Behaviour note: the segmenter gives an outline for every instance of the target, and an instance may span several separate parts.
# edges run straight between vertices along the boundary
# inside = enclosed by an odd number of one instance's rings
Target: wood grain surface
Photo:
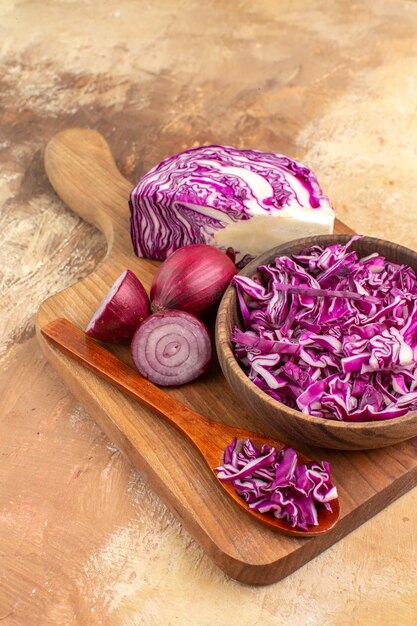
[[[213,482],[209,470],[195,451],[174,429],[160,420],[153,410],[145,407],[139,410],[136,404],[122,393],[52,347],[41,334],[41,328],[58,318],[64,317],[84,328],[101,299],[121,272],[128,268],[149,288],[155,265],[146,259],[135,258],[129,244],[128,213],[128,184],[117,171],[108,146],[103,137],[94,131],[83,129],[68,129],[58,134],[49,142],[45,152],[45,166],[49,179],[60,197],[77,213],[79,204],[82,217],[102,229],[108,241],[108,251],[105,262],[92,274],[82,281],[51,297],[41,306],[36,322],[37,336],[43,351],[68,386],[93,415],[95,420],[114,444],[125,453],[133,464],[146,475],[153,488],[217,564],[230,576],[248,584],[268,584],[286,576],[359,525],[413,485],[417,479],[417,439],[384,452],[384,468],[368,453],[349,457],[340,453],[317,450],[314,455],[331,460],[334,478],[340,495],[341,517],[335,528],[327,533],[310,539],[283,537],[245,515],[237,515],[235,505]],[[238,427],[257,431],[253,416],[232,392],[223,377],[217,362],[213,362],[209,371],[198,380],[184,386],[166,390],[170,395],[199,412],[203,402],[206,416]],[[128,348],[120,348],[116,351],[122,359],[130,360]],[[359,477],[366,489],[352,489]],[[345,471],[346,458],[351,463],[349,472]],[[338,229],[343,231],[343,225],[338,222]]]
[[[392,240],[417,250],[415,199],[417,192],[416,156],[417,4],[408,0],[386,0],[370,3],[263,0],[259,3],[181,0],[152,2],[121,0],[17,2],[0,2],[0,433],[0,618],[5,626],[85,626],[151,626],[168,625],[229,626],[232,622],[345,626],[415,624],[417,620],[416,568],[417,492],[415,488],[287,578],[269,586],[247,587],[225,576],[153,492],[146,478],[115,448],[45,360],[34,337],[34,318],[42,300],[88,275],[102,261],[108,247],[102,234],[72,211],[54,194],[43,167],[44,146],[54,134],[73,125],[97,129],[107,138],[120,171],[132,184],[162,158],[192,146],[215,143],[282,152],[311,166],[341,219],[358,232]]]

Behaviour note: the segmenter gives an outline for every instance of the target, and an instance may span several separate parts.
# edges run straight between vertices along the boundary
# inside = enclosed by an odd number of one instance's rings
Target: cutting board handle
[[[118,242],[118,233],[129,234],[129,221],[128,198],[133,185],[121,175],[112,156],[109,145],[100,133],[91,129],[71,128],[56,134],[46,146],[44,158],[46,172],[51,183],[57,193],[66,204],[84,219],[98,227],[105,235],[110,248],[126,246],[126,236]]]

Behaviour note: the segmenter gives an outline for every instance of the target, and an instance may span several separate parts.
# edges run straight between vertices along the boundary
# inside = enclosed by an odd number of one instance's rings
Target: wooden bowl
[[[234,326],[242,327],[237,308],[237,300],[234,287],[230,286],[225,293],[220,305],[216,322],[216,344],[219,361],[225,377],[242,404],[250,409],[254,415],[254,427],[263,433],[282,440],[292,445],[300,446],[304,444],[337,449],[356,450],[386,447],[417,436],[417,411],[390,420],[356,423],[351,423],[314,417],[290,408],[270,397],[261,390],[247,377],[234,357],[229,337]],[[252,276],[259,265],[270,263],[278,256],[297,254],[313,244],[327,245],[337,243],[346,243],[352,235],[324,235],[296,240],[269,250],[249,263],[239,274],[245,276]],[[394,243],[371,237],[364,237],[354,242],[352,247],[362,258],[376,251],[393,262],[409,265],[417,271],[417,253]]]

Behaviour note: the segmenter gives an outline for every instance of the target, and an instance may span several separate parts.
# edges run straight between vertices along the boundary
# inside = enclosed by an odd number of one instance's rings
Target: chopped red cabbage
[[[231,338],[236,357],[251,380],[268,395],[292,408],[317,417],[356,422],[391,419],[417,409],[417,278],[413,268],[392,262],[375,253],[361,259],[350,247],[359,236],[354,236],[346,245],[334,244],[325,248],[315,245],[298,255],[276,258],[275,263],[257,268],[261,276],[234,278],[244,331],[235,326]]]
[[[309,525],[318,525],[317,503],[332,511],[330,501],[337,498],[337,489],[331,482],[329,462],[317,463],[313,461],[300,465],[295,450],[286,446],[279,451],[264,444],[260,451],[251,440],[238,441],[236,437],[226,449],[224,455],[224,464],[216,468],[218,480],[231,482],[239,495],[245,499],[250,509],[263,513],[271,513],[277,518],[287,520],[291,526],[307,530]]]

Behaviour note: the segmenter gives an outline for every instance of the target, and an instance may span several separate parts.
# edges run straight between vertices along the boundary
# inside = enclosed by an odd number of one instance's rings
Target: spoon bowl
[[[167,393],[147,380],[68,320],[61,318],[49,323],[41,329],[42,334],[47,338],[60,350],[83,364],[98,375],[157,413],[172,425],[188,439],[200,453],[215,477],[218,485],[248,514],[272,528],[289,535],[302,537],[315,536],[329,531],[336,523],[340,515],[339,499],[332,500],[332,513],[323,506],[318,507],[318,526],[309,526],[307,530],[294,528],[285,520],[251,510],[244,499],[237,493],[231,483],[218,480],[215,468],[222,464],[224,451],[234,438],[241,440],[250,439],[258,448],[265,444],[280,450],[285,444],[260,434],[237,428],[206,418],[175,399]],[[304,464],[312,459],[297,451],[298,458]]]
[[[231,481],[225,482],[218,480],[214,468],[219,465],[219,460],[223,463],[222,454],[226,446],[230,444],[231,438],[225,444],[218,458],[217,463],[214,467],[210,463],[209,465],[216,477],[217,482],[226,490],[228,494],[235,502],[241,508],[261,522],[285,534],[302,537],[319,535],[329,531],[333,528],[340,516],[340,504],[338,498],[331,501],[332,511],[327,510],[324,506],[318,505],[318,518],[319,524],[316,526],[309,526],[307,530],[291,527],[287,521],[266,513],[260,513],[249,508],[246,502],[236,491]],[[259,448],[266,444],[279,450],[286,444],[259,434],[247,431],[242,431],[242,436],[238,437],[239,440],[245,439],[249,439]],[[304,464],[312,460],[297,450],[298,461]],[[219,449],[215,447],[213,455],[219,453]],[[236,438],[238,430],[233,428]]]

